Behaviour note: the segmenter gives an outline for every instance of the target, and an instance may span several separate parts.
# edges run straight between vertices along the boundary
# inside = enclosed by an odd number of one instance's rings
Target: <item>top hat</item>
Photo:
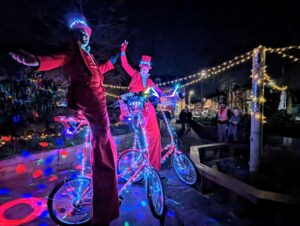
[[[139,67],[146,67],[150,69],[152,68],[151,65],[151,56],[146,55],[142,55],[139,65]]]
[[[87,33],[90,38],[92,31],[92,30],[87,23],[86,19],[83,15],[78,13],[73,13],[75,14],[70,14],[68,17],[68,23],[70,30],[80,29],[84,29]]]

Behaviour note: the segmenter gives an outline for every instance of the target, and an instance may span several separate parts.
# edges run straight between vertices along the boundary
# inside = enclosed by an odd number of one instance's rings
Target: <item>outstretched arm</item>
[[[126,40],[122,43],[121,48],[121,64],[124,69],[127,73],[129,75],[132,77],[137,71],[133,68],[131,66],[128,62],[126,54],[126,50],[128,43]]]
[[[68,55],[62,54],[58,54],[60,55],[42,56],[38,56],[39,65],[37,69],[39,71],[46,71],[61,67],[68,63],[69,59],[70,60]]]
[[[53,69],[60,67],[64,65],[68,62],[69,58],[68,56],[64,54],[48,56],[35,56],[29,53],[22,50],[21,49],[21,53],[17,54],[12,52],[9,53],[13,59],[22,64],[27,66],[36,67],[38,71],[45,71]]]

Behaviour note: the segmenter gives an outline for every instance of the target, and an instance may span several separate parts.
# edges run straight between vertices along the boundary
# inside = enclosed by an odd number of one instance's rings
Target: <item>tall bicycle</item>
[[[158,107],[162,115],[167,128],[170,139],[170,143],[162,149],[162,154],[161,163],[165,162],[170,156],[171,163],[176,174],[182,182],[188,185],[192,186],[196,184],[198,177],[197,171],[193,163],[188,156],[178,149],[176,144],[174,135],[174,131],[171,125],[164,112],[165,107],[169,107],[174,108],[178,99],[178,96],[175,89],[171,95],[165,96],[160,98],[160,103]],[[124,151],[120,154],[118,164],[118,168],[119,172],[123,172],[129,169],[134,169],[130,173],[124,174],[123,179],[128,180],[130,179],[134,171],[142,164],[145,159],[143,152],[136,147],[136,142],[139,136],[135,132],[135,136],[133,148]],[[140,182],[143,178],[141,175],[134,180],[134,182]]]
[[[83,169],[80,176],[75,178],[66,179],[55,186],[48,197],[48,210],[51,218],[58,224],[62,226],[73,225],[90,225],[92,214],[92,201],[93,187],[91,178],[86,175],[85,174]],[[118,179],[126,177],[127,179],[126,183],[119,188],[119,197],[124,197],[125,191],[138,177],[143,176],[146,182],[145,187],[148,201],[151,211],[155,217],[159,218],[163,216],[165,210],[164,195],[161,181],[158,172],[151,166],[149,162],[147,145],[142,145],[140,141],[137,141],[137,146],[140,147],[141,152],[140,153],[144,161],[139,161],[139,167],[130,167],[128,168],[118,175]],[[141,116],[145,99],[131,97],[125,102],[133,119],[132,123],[137,129],[143,126],[143,120]],[[69,124],[70,118],[65,118],[61,117],[63,123],[66,128]],[[89,139],[87,134],[86,139],[86,146],[88,146]],[[84,157],[81,164],[85,164],[85,159]],[[125,175],[130,175],[129,177]]]

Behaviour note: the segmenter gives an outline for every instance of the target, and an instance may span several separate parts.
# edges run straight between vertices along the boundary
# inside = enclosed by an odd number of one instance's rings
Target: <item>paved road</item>
[[[196,190],[185,185],[179,180],[167,163],[160,174],[166,178],[163,182],[165,191],[167,210],[165,220],[162,222],[153,217],[147,203],[143,184],[137,184],[132,186],[122,203],[120,218],[113,222],[111,226],[156,226],[161,225],[174,226],[181,225],[190,226],[194,225],[196,226],[239,225],[227,212],[208,198],[202,195]],[[70,177],[78,172],[75,170],[52,172],[56,177],[43,176],[35,179],[26,174],[18,174],[12,179],[1,181],[0,188],[0,226],[12,226],[16,225],[31,226],[49,226],[56,225],[49,217],[46,206],[47,196],[56,183],[66,177]],[[209,142],[202,139],[192,131],[191,134],[181,136],[182,145],[182,149],[188,153],[190,146]],[[163,143],[167,143],[166,131],[163,131]]]

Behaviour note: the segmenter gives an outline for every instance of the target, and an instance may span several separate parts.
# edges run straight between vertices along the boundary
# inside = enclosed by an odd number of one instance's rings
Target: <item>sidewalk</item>
[[[121,216],[110,225],[115,226],[159,226],[163,225],[170,226],[194,226],[222,226],[230,226],[239,225],[223,208],[201,194],[196,190],[182,183],[177,177],[173,170],[167,165],[163,165],[163,169],[160,174],[168,179],[163,180],[165,195],[165,199],[167,211],[165,221],[161,222],[152,216],[151,212],[148,205],[144,187],[144,183],[131,186],[129,192],[123,201],[121,207]],[[25,226],[54,226],[55,224],[49,217],[46,204],[48,195],[56,183],[79,172],[74,169],[68,170],[53,172],[51,176],[42,176],[35,179],[27,175],[17,174],[12,178],[5,180],[1,179],[0,190],[0,226],[6,226],[22,225]],[[209,143],[209,141],[201,138],[192,130],[190,135],[181,135],[182,150],[188,154],[190,145],[196,145]],[[33,213],[32,205],[36,205],[38,205],[39,210],[37,216],[32,216]],[[168,139],[166,131],[162,131],[163,136],[162,138],[163,144],[166,144]],[[32,204],[32,198],[38,198],[39,201]],[[175,130],[179,130],[181,125],[174,125]],[[31,221],[25,222],[29,215],[32,217]],[[17,223],[24,220],[24,224]],[[13,206],[12,202],[16,202]]]

